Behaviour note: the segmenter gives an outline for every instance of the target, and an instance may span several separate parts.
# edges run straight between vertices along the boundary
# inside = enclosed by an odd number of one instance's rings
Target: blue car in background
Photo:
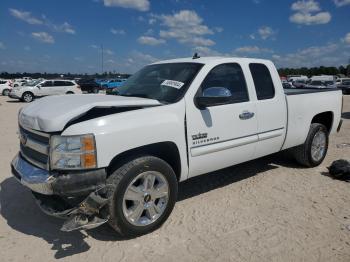
[[[111,89],[119,87],[127,80],[125,79],[110,79],[108,80],[102,80],[100,83],[103,88],[107,89]]]

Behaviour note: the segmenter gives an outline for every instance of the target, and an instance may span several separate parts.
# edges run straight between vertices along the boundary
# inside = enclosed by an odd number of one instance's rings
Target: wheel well
[[[75,93],[71,91],[67,91],[66,94],[73,94]]]
[[[24,94],[28,93],[32,95],[34,98],[34,94],[33,93],[29,91],[24,91],[26,92],[23,92],[22,96],[23,98]]]
[[[330,132],[332,128],[333,120],[333,113],[329,111],[327,112],[320,113],[313,117],[311,123],[317,123],[322,124],[327,128],[328,132]]]
[[[180,180],[181,170],[181,163],[179,151],[175,143],[171,142],[162,142],[143,146],[137,148],[131,149],[118,155],[113,158],[108,167],[107,170],[108,175],[115,170],[115,168],[119,167],[132,159],[136,157],[147,155],[155,156],[165,161],[171,166],[175,173],[178,181]]]

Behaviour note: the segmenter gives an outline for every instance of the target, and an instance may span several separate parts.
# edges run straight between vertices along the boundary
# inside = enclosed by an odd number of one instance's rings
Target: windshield
[[[170,63],[166,64],[162,64],[150,65],[145,67],[129,78],[124,82],[122,86],[117,89],[117,95],[149,98],[168,103],[173,103],[179,100],[183,95],[194,78],[202,67],[204,64],[196,63]]]

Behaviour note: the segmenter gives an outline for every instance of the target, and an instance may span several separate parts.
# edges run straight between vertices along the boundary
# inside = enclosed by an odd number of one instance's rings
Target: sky
[[[278,67],[340,66],[350,63],[350,0],[222,0],[218,1],[208,0],[73,0],[35,0],[31,1],[15,0],[0,0],[0,71],[17,72],[93,73],[102,71],[102,45],[103,47],[103,71],[133,73],[145,65],[160,60],[192,56],[196,51],[201,56],[226,56],[264,58],[273,60]]]

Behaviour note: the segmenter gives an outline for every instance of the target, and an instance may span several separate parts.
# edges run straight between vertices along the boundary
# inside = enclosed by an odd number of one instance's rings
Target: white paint
[[[322,112],[331,111],[334,116],[332,133],[336,130],[341,116],[341,91],[325,92],[285,96],[277,71],[272,62],[266,60],[245,58],[228,58],[209,57],[196,59],[191,58],[162,61],[157,63],[177,63],[181,62],[202,63],[203,67],[192,82],[183,99],[173,104],[163,105],[154,100],[139,98],[93,95],[60,96],[42,99],[24,108],[20,116],[20,121],[32,122],[33,128],[45,131],[61,131],[67,122],[94,107],[123,106],[143,106],[147,108],[100,117],[72,125],[63,131],[62,135],[77,135],[91,133],[95,135],[99,168],[107,167],[114,157],[128,150],[142,146],[162,142],[171,142],[175,144],[179,151],[181,163],[181,180],[230,166],[273,153],[288,148],[304,143],[309,130],[312,118],[317,114]],[[194,105],[194,98],[202,82],[212,68],[222,63],[238,63],[242,68],[246,80],[250,102],[222,105],[200,110]],[[259,101],[256,96],[255,89],[249,67],[249,63],[261,63],[267,66],[271,73],[276,91],[275,98]],[[208,143],[195,144],[191,137],[199,133],[207,133]],[[254,112],[254,117],[243,121],[238,116],[244,111]],[[187,134],[185,134],[185,118],[186,116]],[[210,143],[210,138],[215,138],[215,143]]]

